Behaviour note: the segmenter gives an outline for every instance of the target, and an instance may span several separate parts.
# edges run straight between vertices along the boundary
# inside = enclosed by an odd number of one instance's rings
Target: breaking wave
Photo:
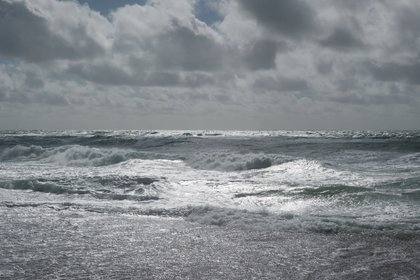
[[[139,151],[127,148],[103,148],[75,145],[68,145],[57,147],[46,148],[35,145],[27,146],[18,145],[4,149],[0,154],[0,161],[36,161],[51,162],[66,166],[103,166],[117,164],[132,159],[183,159],[191,168],[206,170],[231,171],[236,171],[268,168],[274,165],[281,164],[290,160],[290,158],[281,155],[257,153],[249,153],[247,154],[223,152],[202,152],[184,155],[151,153],[146,151]]]
[[[16,180],[12,181],[0,182],[0,188],[6,189],[21,190],[31,190],[35,192],[39,192],[57,194],[88,194],[89,191],[82,189],[74,189],[66,188],[57,184],[50,182],[42,182],[35,180]]]
[[[75,187],[73,184],[66,184],[62,185],[57,182],[33,179],[4,181],[0,181],[0,188],[12,190],[23,190],[60,195],[64,194],[77,195],[88,195],[97,199],[110,200],[121,200],[146,201],[159,200],[159,195],[157,190],[149,186],[156,180],[149,178],[138,178],[133,180],[138,183],[134,185],[128,181],[134,181],[132,180],[121,179],[120,181],[116,180],[114,184],[110,184],[106,179],[102,181],[98,181],[97,178],[85,178],[86,182],[84,186]],[[100,188],[102,187],[110,187],[108,188]]]
[[[349,171],[341,171],[336,169],[332,166],[315,160],[297,159],[270,167],[260,173],[257,173],[253,176],[258,176],[265,180],[267,180],[272,177],[273,182],[281,182],[286,183],[291,186],[301,186],[305,187],[310,186],[335,185],[342,185],[357,186],[362,184],[366,186],[370,186],[371,182],[362,178],[360,174]]]
[[[10,160],[28,160],[35,159],[42,155],[45,151],[41,146],[37,146],[33,145],[29,146],[17,145],[15,146],[10,148],[6,148],[0,155],[0,159],[3,161]]]
[[[196,169],[214,170],[223,171],[236,171],[258,169],[264,169],[270,167],[274,165],[281,164],[291,159],[285,156],[259,153],[259,154],[252,153],[244,154],[238,154],[226,152],[227,153],[219,152],[214,152],[212,153],[198,153],[186,159],[186,163],[190,166]]]
[[[383,234],[397,235],[403,232],[412,233],[417,233],[420,228],[419,224],[411,223],[409,227],[392,220],[374,221],[369,222],[365,221],[358,222],[353,220],[349,220],[344,217],[335,219],[334,218],[318,217],[309,213],[295,213],[291,212],[275,213],[263,210],[255,211],[244,209],[224,208],[207,205],[208,206],[192,206],[180,208],[166,209],[155,209],[141,210],[135,214],[145,215],[171,217],[181,217],[190,222],[206,225],[241,229],[254,231],[279,230],[284,230],[296,232],[314,232],[326,234],[334,234],[340,232],[375,232]]]
[[[97,148],[75,145],[70,145],[53,148],[44,148],[40,146],[27,146],[17,145],[10,148],[6,148],[0,155],[0,160],[5,161],[22,161],[41,160],[45,162],[54,162],[62,165],[71,166],[102,166],[116,164],[131,159],[147,157],[145,153],[138,152],[128,149],[109,149]]]

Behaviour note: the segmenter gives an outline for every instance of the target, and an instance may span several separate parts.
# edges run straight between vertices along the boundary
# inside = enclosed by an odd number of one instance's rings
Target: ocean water
[[[420,131],[48,131],[1,131],[0,136],[0,208],[8,218],[8,223],[13,220],[13,209],[19,209],[18,215],[28,217],[40,209],[44,215],[61,211],[98,215],[135,216],[180,220],[191,225],[245,232],[270,232],[274,234],[320,235],[359,234],[379,238],[418,240],[420,229]],[[409,277],[400,279],[415,279],[420,268],[415,265]],[[32,216],[31,221],[39,227],[44,222]],[[413,255],[406,257],[415,263],[419,260]],[[16,252],[12,244],[8,244],[10,253]]]

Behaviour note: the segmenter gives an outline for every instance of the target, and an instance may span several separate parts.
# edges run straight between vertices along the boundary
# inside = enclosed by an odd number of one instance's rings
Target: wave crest
[[[200,153],[196,154],[190,158],[186,159],[186,163],[192,167],[196,169],[214,170],[223,171],[237,171],[257,169],[263,169],[279,164],[284,163],[290,159],[280,155],[258,154],[253,153],[245,154],[239,154],[225,153],[219,152],[217,153]]]
[[[30,159],[34,159],[38,157],[43,154],[45,150],[40,146],[33,145],[29,146],[17,145],[10,148],[6,148],[0,155],[0,159],[4,161],[9,160]]]
[[[21,190],[31,190],[37,192],[49,193],[56,194],[85,194],[90,193],[86,190],[74,189],[69,189],[58,185],[51,182],[42,182],[35,180],[15,180],[13,181],[0,182],[0,188],[6,189]]]
[[[5,181],[0,181],[0,189],[17,190],[23,190],[60,195],[70,194],[71,195],[89,195],[97,199],[106,200],[121,200],[144,201],[148,201],[159,200],[159,191],[150,185],[157,180],[150,178],[132,178],[116,177],[114,180],[114,184],[107,182],[109,178],[85,178],[85,183],[81,184],[77,187],[71,183],[63,184],[60,180],[28,179]]]
[[[35,160],[47,162],[54,162],[62,165],[73,166],[102,166],[116,164],[130,159],[143,158],[146,154],[127,149],[119,149],[113,148],[107,149],[101,148],[97,148],[75,145],[70,145],[52,148],[43,148],[39,146],[27,146],[17,145],[10,148],[6,148],[0,155],[0,159],[4,161],[28,161]]]

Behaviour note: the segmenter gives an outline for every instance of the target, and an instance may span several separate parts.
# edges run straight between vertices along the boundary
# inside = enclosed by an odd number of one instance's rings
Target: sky
[[[180,0],[0,0],[0,129],[255,129],[259,130],[364,129],[420,129],[420,1],[408,0]]]

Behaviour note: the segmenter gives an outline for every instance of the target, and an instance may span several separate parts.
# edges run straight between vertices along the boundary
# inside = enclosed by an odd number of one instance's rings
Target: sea
[[[160,131],[14,131],[0,131],[0,249],[0,279],[401,279],[420,279],[420,131]]]

